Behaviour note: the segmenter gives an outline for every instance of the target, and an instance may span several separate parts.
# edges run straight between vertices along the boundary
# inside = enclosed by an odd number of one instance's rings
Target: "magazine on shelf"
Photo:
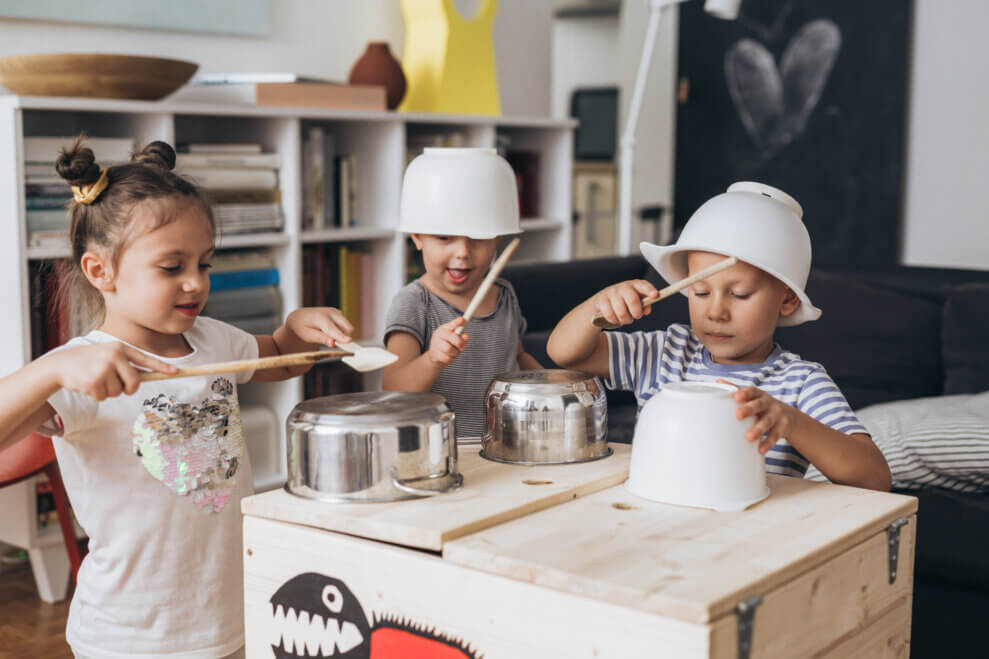
[[[187,85],[175,93],[170,99],[179,102],[213,103],[283,107],[308,107],[341,109],[359,111],[386,111],[386,91],[384,87],[320,82],[246,82],[240,83],[205,85]]]
[[[50,175],[55,176],[53,165],[61,150],[70,148],[77,136],[62,136],[58,137],[27,137],[23,139],[24,163],[52,163],[52,168]],[[135,150],[135,140],[131,138],[87,137],[82,144],[92,150],[98,163],[129,162]]]
[[[195,86],[199,86],[252,83],[286,83],[299,82],[340,84],[333,80],[308,76],[292,72],[247,72],[245,73],[204,73],[193,77],[188,84]]]
[[[278,169],[281,165],[281,156],[277,153],[229,153],[219,152],[177,153],[176,158],[176,170],[204,168],[233,169],[237,168],[252,169]]]
[[[269,189],[276,188],[278,184],[277,173],[270,169],[237,169],[197,168],[195,169],[184,169],[180,173],[199,187],[208,190]]]
[[[254,143],[189,143],[180,145],[179,152],[185,153],[238,154],[262,154],[262,145]]]

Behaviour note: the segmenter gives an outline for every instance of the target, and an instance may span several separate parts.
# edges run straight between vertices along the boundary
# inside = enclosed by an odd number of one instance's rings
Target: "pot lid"
[[[354,393],[333,395],[309,399],[296,405],[289,417],[289,421],[299,421],[324,424],[329,423],[388,422],[427,417],[450,411],[442,395],[425,392],[360,392]]]

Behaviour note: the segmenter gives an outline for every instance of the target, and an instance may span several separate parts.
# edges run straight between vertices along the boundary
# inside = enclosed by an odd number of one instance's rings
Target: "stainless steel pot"
[[[485,397],[487,413],[487,431],[481,442],[481,455],[492,460],[517,464],[561,464],[590,461],[608,456],[612,452],[607,443],[607,404],[603,387],[599,379],[586,373],[563,370],[530,370],[499,375],[490,384]]]
[[[303,497],[334,502],[382,502],[437,494],[458,488],[464,480],[458,472],[453,412],[448,408],[442,396],[429,393],[363,392],[322,397],[304,401],[294,408],[287,419],[288,469],[287,491]]]

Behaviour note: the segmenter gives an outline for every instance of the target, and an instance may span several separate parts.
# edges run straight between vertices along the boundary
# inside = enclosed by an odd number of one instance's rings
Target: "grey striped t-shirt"
[[[639,408],[668,382],[687,381],[714,381],[722,379],[740,386],[755,386],[783,402],[793,406],[824,424],[846,434],[860,433],[869,434],[850,408],[844,396],[820,364],[803,360],[799,356],[776,346],[764,363],[731,365],[714,362],[710,354],[689,326],[674,323],[666,331],[638,332],[608,332],[610,363],[610,379],[604,383],[609,388],[632,391],[636,396]],[[802,478],[808,466],[808,460],[782,438],[765,456],[767,472]]]
[[[457,438],[481,437],[486,429],[486,411],[484,405],[484,395],[493,378],[500,374],[518,370],[518,346],[526,327],[514,289],[508,281],[499,278],[494,281],[500,290],[495,310],[487,316],[473,316],[466,330],[470,338],[467,347],[454,361],[443,370],[431,389],[445,398],[448,405],[456,415],[455,426]],[[436,328],[463,315],[463,311],[431,292],[418,280],[402,288],[393,300],[386,317],[385,343],[392,332],[399,331],[409,333],[418,340],[423,353],[427,350]]]

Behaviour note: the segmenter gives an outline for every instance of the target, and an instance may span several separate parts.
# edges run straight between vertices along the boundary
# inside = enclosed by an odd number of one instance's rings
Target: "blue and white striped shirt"
[[[783,350],[778,344],[763,363],[731,365],[714,362],[710,354],[689,326],[674,323],[666,331],[638,332],[607,332],[610,360],[610,379],[604,383],[608,388],[632,391],[637,398],[639,410],[667,382],[725,380],[739,386],[755,386],[783,402],[793,406],[824,424],[846,434],[870,434],[856,417],[843,395],[821,364],[799,359],[799,355]],[[767,472],[802,478],[808,466],[808,460],[782,438],[765,456]]]

